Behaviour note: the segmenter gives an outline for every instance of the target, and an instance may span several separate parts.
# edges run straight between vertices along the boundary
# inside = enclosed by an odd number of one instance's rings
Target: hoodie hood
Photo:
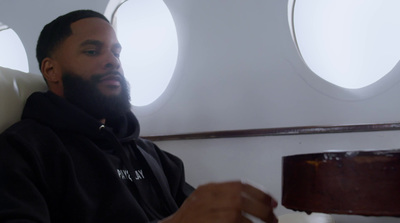
[[[62,98],[49,91],[47,92],[35,92],[28,98],[22,114],[22,119],[32,119],[46,125],[55,130],[66,132],[71,132],[83,134],[89,137],[100,138],[102,137],[99,129],[105,125],[63,98]],[[110,127],[118,139],[123,141],[135,139],[139,138],[140,127],[137,119],[132,112],[128,112],[124,116],[116,117],[106,120],[105,127]]]

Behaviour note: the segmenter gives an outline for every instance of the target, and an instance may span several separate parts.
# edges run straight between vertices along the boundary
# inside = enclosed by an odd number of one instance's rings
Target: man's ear
[[[43,59],[41,65],[41,71],[44,77],[48,83],[57,83],[60,81],[61,75],[60,71],[57,68],[57,63],[52,58],[48,58]]]

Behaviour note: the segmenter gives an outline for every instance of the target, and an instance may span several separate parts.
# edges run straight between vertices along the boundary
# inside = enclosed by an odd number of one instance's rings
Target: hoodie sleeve
[[[49,212],[42,190],[45,185],[42,183],[41,178],[37,173],[37,169],[40,165],[32,152],[28,149],[29,145],[26,144],[23,139],[19,139],[15,136],[2,134],[0,137],[0,222],[41,222],[45,223],[50,222]]]

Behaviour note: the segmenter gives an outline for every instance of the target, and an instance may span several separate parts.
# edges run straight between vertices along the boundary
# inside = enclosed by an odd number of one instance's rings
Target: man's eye
[[[83,52],[88,55],[93,56],[98,54],[96,50],[87,50]]]

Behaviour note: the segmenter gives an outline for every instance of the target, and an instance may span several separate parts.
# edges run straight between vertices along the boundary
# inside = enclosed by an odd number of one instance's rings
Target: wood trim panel
[[[359,132],[382,131],[387,131],[400,130],[400,123],[387,123],[383,124],[371,124],[349,125],[325,126],[309,126],[291,127],[275,128],[253,129],[237,130],[215,131],[206,132],[190,133],[169,135],[147,136],[142,136],[142,138],[148,139],[154,141],[184,140],[201,139],[228,138],[250,137],[265,136],[299,135],[308,134],[319,134],[336,133]]]

